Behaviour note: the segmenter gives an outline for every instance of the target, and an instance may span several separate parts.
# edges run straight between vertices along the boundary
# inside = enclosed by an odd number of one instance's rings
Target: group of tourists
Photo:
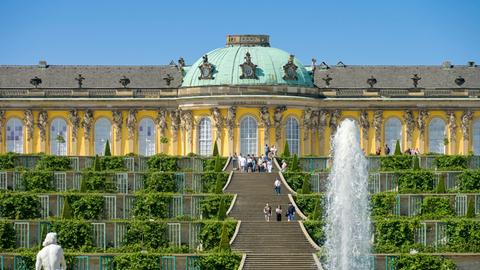
[[[296,210],[292,203],[289,203],[287,207],[286,215],[288,222],[296,220],[295,219],[295,214]],[[263,211],[265,217],[265,221],[269,222],[272,214],[272,207],[267,203],[264,208]],[[283,211],[281,205],[278,205],[276,209],[275,208],[276,220],[278,222],[282,221],[282,217]]]
[[[271,173],[273,166],[273,159],[266,157],[268,156],[262,155],[257,158],[254,154],[243,156],[241,153],[238,157],[236,153],[232,156],[232,161],[233,169],[242,172],[267,172]]]
[[[418,148],[407,148],[409,149],[405,150],[404,154],[409,155],[419,155],[419,151]],[[386,155],[390,155],[392,150],[390,148],[387,143],[386,145],[385,143],[384,150],[384,154]],[[381,155],[381,150],[382,150],[380,146],[376,148],[376,155]]]

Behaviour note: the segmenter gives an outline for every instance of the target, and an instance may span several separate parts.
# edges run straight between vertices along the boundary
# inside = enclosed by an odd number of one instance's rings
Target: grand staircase
[[[317,269],[312,254],[316,251],[307,240],[302,232],[298,221],[287,222],[285,214],[289,200],[285,188],[282,184],[282,195],[276,195],[274,189],[274,182],[279,172],[267,173],[246,173],[234,172],[232,180],[225,192],[237,194],[237,199],[233,208],[229,215],[241,221],[240,229],[232,245],[233,250],[247,254],[243,269],[265,270],[272,269],[287,269],[292,270]],[[266,222],[264,218],[263,209],[267,202],[272,206],[272,216],[270,222]],[[280,204],[283,210],[282,221],[276,222],[275,208]]]

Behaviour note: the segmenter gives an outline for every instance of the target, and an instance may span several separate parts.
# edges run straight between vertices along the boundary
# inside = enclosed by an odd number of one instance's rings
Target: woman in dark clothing
[[[276,209],[276,218],[278,222],[280,222],[282,218],[282,209],[280,205],[278,205]]]

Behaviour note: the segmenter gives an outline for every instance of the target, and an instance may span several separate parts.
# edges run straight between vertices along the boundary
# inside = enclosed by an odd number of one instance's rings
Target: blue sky
[[[224,1],[121,1],[83,0],[79,1],[43,0],[0,0],[0,64],[35,64],[42,58],[50,64],[133,65],[162,65],[183,56],[189,65],[203,54],[215,48],[224,46],[226,34],[270,34],[272,46],[280,48],[294,54],[305,64],[309,64],[312,57],[333,65],[341,60],[346,64],[395,65],[408,65],[413,64],[436,65],[448,59],[455,64],[464,64],[471,59],[480,63],[480,1],[443,0],[351,1],[264,1],[258,0]]]

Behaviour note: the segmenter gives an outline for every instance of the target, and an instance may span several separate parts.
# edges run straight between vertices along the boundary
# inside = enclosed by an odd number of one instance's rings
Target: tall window
[[[61,118],[56,118],[51,122],[49,135],[50,137],[50,153],[54,155],[67,155],[67,147],[68,139],[67,124],[65,120]]]
[[[138,153],[139,155],[150,156],[155,154],[156,152],[156,132],[155,125],[152,119],[149,118],[145,118],[140,121],[139,126],[139,141],[138,148],[139,146]]]
[[[299,124],[297,120],[293,117],[288,117],[286,123],[286,141],[288,142],[289,150],[291,154],[299,154]]]
[[[205,117],[206,118],[202,118],[200,122],[199,121],[198,134],[199,154],[205,156],[212,155],[212,134],[211,121],[210,119]]]
[[[400,144],[400,148],[402,149],[402,125],[401,121],[397,118],[390,118],[386,121],[385,126],[384,134],[385,138],[385,144],[387,144],[390,149],[391,149],[390,154],[394,154],[395,149],[397,140],[398,140]]]
[[[257,122],[254,117],[250,116],[246,116],[241,120],[240,125],[240,152],[242,155],[253,154],[257,154]]]
[[[23,140],[23,124],[21,120],[17,118],[12,118],[7,122],[6,129],[6,134],[7,152],[23,153],[23,147],[24,149]]]
[[[475,155],[479,155],[480,153],[480,119],[476,119],[473,125],[472,133],[473,145],[473,151]]]
[[[429,152],[432,153],[439,153],[443,154],[445,151],[444,143],[445,133],[445,123],[442,119],[438,118],[434,118],[430,121],[429,126],[429,131],[428,129],[429,135]]]
[[[105,154],[104,153],[105,146],[107,139],[109,142],[111,148],[112,143],[111,138],[111,122],[106,118],[100,118],[95,122],[94,131],[94,142],[95,154],[101,155]]]

